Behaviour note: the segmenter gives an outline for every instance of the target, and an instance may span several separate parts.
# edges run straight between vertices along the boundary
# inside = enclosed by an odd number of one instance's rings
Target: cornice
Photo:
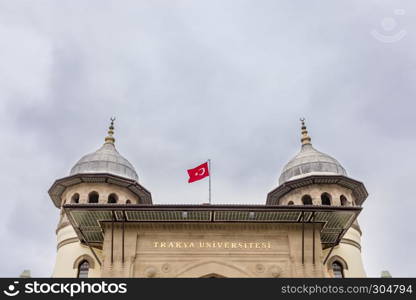
[[[106,173],[89,173],[87,174],[78,174],[66,177],[56,180],[48,191],[48,195],[49,194],[56,207],[60,208],[61,204],[61,197],[67,188],[81,183],[108,183],[117,185],[128,189],[139,197],[144,204],[152,204],[152,197],[150,192],[136,181],[115,175]]]
[[[280,185],[269,193],[268,192],[266,204],[269,205],[277,205],[280,198],[292,191],[299,188],[315,184],[336,184],[352,190],[353,194],[356,199],[356,204],[361,206],[365,200],[368,196],[368,193],[363,183],[359,181],[353,179],[342,175],[313,175],[305,177],[285,182]]]

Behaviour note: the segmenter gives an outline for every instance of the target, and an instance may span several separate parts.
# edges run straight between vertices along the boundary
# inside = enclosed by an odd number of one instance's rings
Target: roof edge
[[[61,206],[60,199],[62,195],[68,187],[73,186],[77,184],[91,182],[92,179],[103,179],[106,184],[110,178],[112,184],[115,184],[127,188],[132,192],[138,196],[143,200],[145,204],[152,204],[152,199],[151,192],[141,185],[135,180],[127,178],[113,174],[107,173],[83,173],[79,174],[76,174],[61,178],[56,180],[49,189],[48,193],[53,202],[58,209]]]
[[[266,205],[277,205],[278,200],[285,195],[291,191],[298,188],[314,184],[337,184],[350,189],[353,191],[353,194],[357,200],[356,203],[361,206],[368,196],[368,192],[362,182],[343,175],[311,175],[300,178],[292,180],[287,181],[281,184],[276,188],[271,191],[267,194]]]

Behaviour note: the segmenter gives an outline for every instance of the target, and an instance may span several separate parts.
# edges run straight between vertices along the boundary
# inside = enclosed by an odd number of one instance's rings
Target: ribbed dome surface
[[[138,181],[138,176],[133,166],[129,161],[119,154],[114,144],[110,142],[106,142],[101,148],[94,152],[86,155],[79,160],[74,166],[71,170],[70,175],[90,173],[107,173],[116,175],[137,181]]]
[[[304,177],[311,175],[341,175],[348,176],[345,170],[337,160],[332,157],[313,148],[311,144],[307,142],[307,144],[302,145],[301,151],[291,160],[287,163],[283,169],[279,179],[279,185],[287,181],[296,179]]]

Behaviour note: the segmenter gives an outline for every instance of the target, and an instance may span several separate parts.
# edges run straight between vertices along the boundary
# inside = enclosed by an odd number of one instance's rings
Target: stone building
[[[356,219],[368,194],[363,183],[349,177],[345,170],[337,160],[313,148],[305,125],[302,120],[301,151],[283,168],[277,188],[268,193],[265,205],[153,205],[151,193],[139,183],[139,178],[132,164],[119,154],[115,146],[113,121],[110,127],[104,145],[96,151],[81,158],[72,169],[69,176],[55,181],[48,192],[55,206],[60,209],[60,218],[57,229],[57,255],[52,277],[365,277],[361,254],[361,231]]]

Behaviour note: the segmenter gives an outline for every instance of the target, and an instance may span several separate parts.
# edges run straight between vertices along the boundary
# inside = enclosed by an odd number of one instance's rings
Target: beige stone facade
[[[52,277],[254,277],[366,277],[361,254],[361,232],[356,219],[368,194],[363,184],[347,176],[345,169],[335,159],[313,148],[305,126],[302,120],[302,149],[284,168],[277,187],[268,194],[265,205],[195,205],[191,206],[171,205],[154,205],[149,191],[140,185],[134,167],[115,150],[112,123],[104,145],[99,150],[83,157],[71,170],[71,175],[55,181],[49,191],[52,201],[60,210],[60,219],[56,230],[57,238],[57,255]],[[83,272],[80,265],[88,266]]]
[[[88,203],[88,195],[92,192],[97,192],[99,195],[99,203],[104,204],[108,203],[108,198],[110,194],[116,194],[118,199],[117,203],[121,203],[125,204],[127,200],[130,200],[132,204],[140,203],[139,197],[130,191],[124,188],[114,184],[106,183],[81,183],[70,187],[69,186],[66,190],[62,195],[63,204],[71,203],[71,198],[76,194],[80,194],[79,203]]]
[[[279,205],[287,205],[291,201],[296,205],[303,205],[302,198],[305,194],[311,196],[313,205],[321,205],[321,197],[322,193],[326,193],[330,195],[331,201],[331,205],[337,206],[341,206],[341,202],[340,199],[343,194],[348,201],[347,205],[351,206],[355,205],[355,199],[351,190],[347,188],[334,184],[314,184],[298,188],[287,194],[279,199]]]
[[[313,263],[312,224],[304,224],[304,261],[302,265],[302,231],[301,224],[233,223],[180,223],[176,222],[140,223],[125,223],[124,234],[124,263],[122,252],[122,226],[120,222],[114,223],[114,231],[111,230],[111,222],[102,223],[104,238],[102,246],[89,248],[79,237],[70,223],[65,212],[64,206],[73,204],[71,200],[75,194],[79,195],[78,205],[88,205],[88,196],[92,191],[99,194],[98,206],[107,205],[109,194],[116,194],[119,204],[125,204],[128,199],[132,205],[140,203],[139,197],[125,188],[110,183],[80,183],[66,189],[62,196],[61,218],[57,230],[58,247],[53,277],[76,277],[78,273],[78,263],[83,260],[88,260],[90,267],[89,277],[259,277],[333,277],[331,265],[335,260],[343,264],[344,277],[366,277],[361,256],[361,232],[356,228],[349,229],[324,263],[325,258],[330,253],[330,248],[323,250],[321,242],[321,225],[315,225],[315,263]],[[302,196],[310,194],[314,206],[320,206],[320,194],[325,193],[331,194],[331,206],[341,206],[340,200],[341,194],[348,199],[348,206],[355,206],[355,199],[351,190],[332,184],[314,185],[294,189],[279,199],[279,205],[286,206],[290,200],[297,206],[302,206]],[[113,233],[113,252],[110,248]]]
[[[117,198],[117,205],[124,204],[130,199],[130,205],[140,204],[140,198],[124,187],[108,183],[80,183],[67,188],[62,194],[61,218],[57,230],[57,257],[53,277],[78,277],[78,263],[86,259],[90,265],[89,277],[279,277],[333,277],[332,264],[335,260],[342,264],[344,277],[366,277],[361,256],[361,231],[355,226],[351,227],[331,252],[330,247],[323,250],[321,242],[321,225],[315,225],[315,262],[313,262],[312,224],[304,224],[304,247],[302,247],[302,224],[285,223],[273,224],[263,223],[259,224],[253,223],[182,223],[174,222],[124,223],[124,247],[122,239],[122,224],[116,221],[112,232],[110,221],[101,223],[104,239],[101,247],[95,246],[91,248],[80,238],[69,221],[64,207],[74,205],[72,199],[75,194],[79,195],[77,205],[87,205],[90,192],[97,192],[99,196],[97,208],[108,204],[109,194],[115,194]],[[341,207],[340,197],[344,196],[348,201],[345,206],[355,207],[355,196],[350,189],[334,184],[311,184],[291,191],[279,198],[279,205],[283,207],[288,205],[289,201],[293,201],[293,206],[302,207],[302,196],[310,195],[314,206],[320,206],[322,192],[331,195],[331,206]],[[305,259],[302,263],[302,248]],[[122,252],[124,248],[124,262]]]
[[[125,226],[125,243],[124,264],[122,260],[122,229],[120,223],[114,228],[113,261],[111,263],[111,224],[106,225],[104,242],[102,276],[109,277],[205,277],[213,276],[222,277],[325,277],[325,271],[322,264],[322,252],[320,248],[320,241],[319,228],[316,228],[315,240],[316,246],[316,263],[312,264],[312,227],[308,225],[305,232],[305,263],[302,264],[301,225],[277,224],[191,224],[187,223],[169,224],[149,223],[151,224],[129,225]]]

